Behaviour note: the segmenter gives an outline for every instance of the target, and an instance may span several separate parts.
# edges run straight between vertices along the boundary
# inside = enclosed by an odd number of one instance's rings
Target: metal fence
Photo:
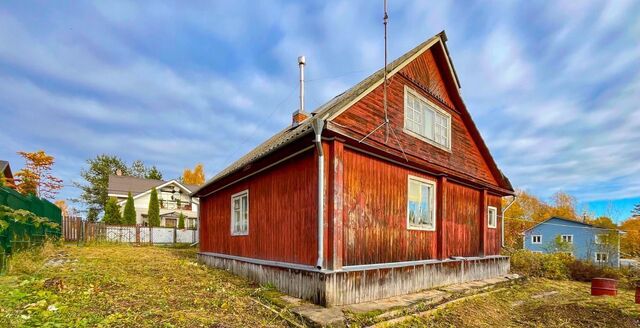
[[[13,217],[7,214],[1,217],[2,221],[9,224],[7,228],[0,232],[0,272],[6,268],[7,259],[12,253],[38,245],[42,245],[48,236],[56,238],[61,235],[60,226],[62,222],[61,210],[55,205],[44,199],[31,195],[25,196],[12,189],[5,187],[0,187],[0,205],[6,206],[14,210],[26,210],[40,217],[46,218],[50,221],[58,224],[58,228],[53,228],[45,224],[37,222],[18,221]]]
[[[198,235],[197,230],[189,229],[180,229],[173,227],[151,227],[139,225],[107,225],[102,222],[91,222],[77,218],[63,218],[63,233],[65,241],[74,241],[80,244],[98,241],[140,244],[168,244],[187,243],[191,244],[198,242]]]

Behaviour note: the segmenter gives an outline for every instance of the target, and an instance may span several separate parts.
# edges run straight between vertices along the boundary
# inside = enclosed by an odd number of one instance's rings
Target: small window
[[[607,263],[608,261],[608,254],[606,253],[599,252],[595,253],[595,259],[596,263]]]
[[[176,227],[176,221],[178,220],[171,218],[165,218],[165,227]]]
[[[451,137],[451,116],[446,112],[438,108],[432,103],[421,96],[409,87],[405,86],[405,106],[404,126],[405,130],[411,132],[433,144],[447,150],[451,149],[450,141]]]
[[[572,244],[573,242],[573,235],[561,235],[561,239],[563,243],[564,242]]]
[[[488,209],[488,227],[491,228],[496,228],[497,226],[497,208],[495,207],[489,206]]]
[[[596,234],[595,237],[595,244],[602,245],[600,244],[605,244],[606,236],[605,234]]]
[[[539,254],[543,254],[543,252],[541,251],[532,251],[532,253]]]
[[[248,235],[249,221],[249,202],[248,189],[239,193],[232,195],[231,202],[231,235]]]
[[[435,206],[434,202],[435,190],[435,183],[431,181],[423,179],[417,177],[409,176],[408,181],[407,229],[424,230],[435,231]]]
[[[542,235],[532,235],[531,238],[531,243],[534,244],[542,244]]]

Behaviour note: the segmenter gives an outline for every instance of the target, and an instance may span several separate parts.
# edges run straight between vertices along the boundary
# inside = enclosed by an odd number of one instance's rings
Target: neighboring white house
[[[129,191],[133,196],[136,213],[136,223],[144,226],[148,225],[148,208],[151,190],[155,187],[157,191],[160,208],[161,227],[177,227],[180,213],[185,216],[185,228],[195,229],[197,227],[199,199],[190,197],[191,192],[199,187],[195,185],[183,184],[176,180],[165,181],[117,175],[109,175],[108,196],[116,198],[123,211]]]

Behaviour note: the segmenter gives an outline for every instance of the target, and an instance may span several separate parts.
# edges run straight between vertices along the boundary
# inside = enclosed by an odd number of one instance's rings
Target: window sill
[[[425,227],[413,226],[409,226],[408,225],[407,230],[426,231],[436,231],[436,228],[434,227]]]
[[[452,153],[450,146],[449,148],[438,143],[421,135],[406,128],[402,128],[404,133],[413,137],[421,140],[433,146],[445,151],[449,153]]]

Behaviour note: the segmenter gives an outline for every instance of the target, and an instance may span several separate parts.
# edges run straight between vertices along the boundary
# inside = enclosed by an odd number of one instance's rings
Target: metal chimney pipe
[[[299,68],[300,76],[300,96],[299,94],[300,102],[299,112],[304,112],[304,66],[306,62],[305,56],[299,56],[298,59]]]

